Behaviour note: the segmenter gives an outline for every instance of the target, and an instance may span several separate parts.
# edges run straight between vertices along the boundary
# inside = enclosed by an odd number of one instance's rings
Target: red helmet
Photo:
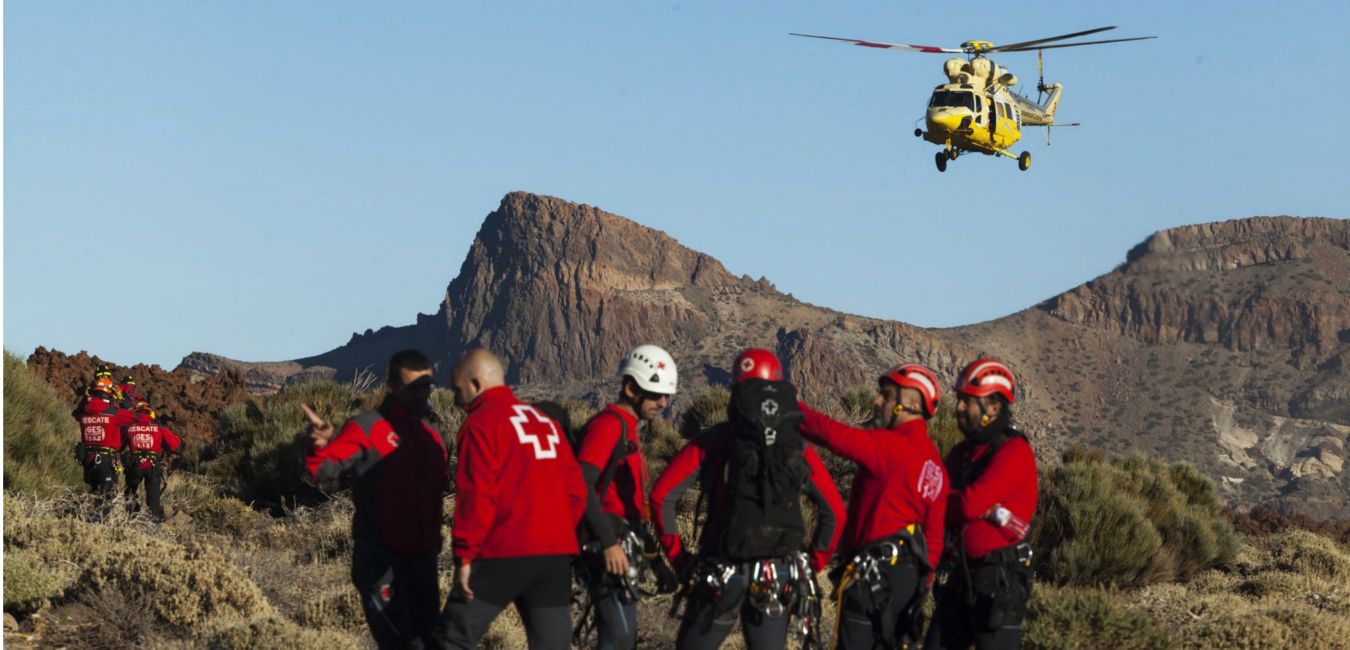
[[[901,387],[916,389],[923,398],[924,415],[931,418],[936,411],[940,398],[939,382],[934,372],[924,365],[912,364],[901,364],[893,368],[883,375],[879,380],[891,382]]]
[[[733,365],[733,371],[732,384],[735,385],[748,378],[759,378],[771,381],[781,381],[783,377],[782,366],[774,353],[766,349],[760,348],[751,348],[745,350],[738,355]]]
[[[958,394],[980,397],[999,394],[1010,404],[1014,402],[1015,380],[1011,370],[1001,361],[990,358],[981,358],[970,363],[961,373],[956,384],[956,390]]]

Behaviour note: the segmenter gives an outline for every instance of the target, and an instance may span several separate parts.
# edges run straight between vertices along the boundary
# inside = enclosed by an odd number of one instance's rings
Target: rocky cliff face
[[[1043,303],[1042,309],[1071,323],[1115,331],[1150,343],[1179,342],[1216,343],[1232,350],[1282,352],[1298,367],[1310,367],[1324,362],[1350,340],[1350,298],[1350,221],[1287,217],[1250,219],[1183,227],[1157,233],[1131,251],[1125,264],[1116,271]]]
[[[1156,234],[1132,250],[1120,268],[1033,308],[979,325],[933,331],[803,304],[763,281],[731,276],[721,264],[660,232],[590,206],[524,193],[512,193],[486,220],[436,314],[418,315],[413,325],[369,330],[329,353],[292,362],[254,365],[197,353],[184,360],[183,369],[199,377],[226,370],[238,373],[252,390],[273,390],[310,375],[348,379],[365,367],[379,373],[390,354],[406,346],[430,353],[443,378],[458,355],[477,345],[494,350],[508,362],[509,381],[532,393],[609,400],[614,390],[612,373],[624,351],[638,343],[654,342],[670,349],[680,364],[682,398],[702,386],[726,382],[733,355],[748,345],[775,349],[807,399],[824,399],[844,388],[871,387],[880,371],[902,360],[932,365],[949,388],[962,364],[982,353],[1006,359],[1022,383],[1015,415],[1044,460],[1073,444],[1191,461],[1212,474],[1233,501],[1262,502],[1313,515],[1350,517],[1350,474],[1344,467],[1350,424],[1350,222],[1327,219],[1259,218],[1171,229]]]

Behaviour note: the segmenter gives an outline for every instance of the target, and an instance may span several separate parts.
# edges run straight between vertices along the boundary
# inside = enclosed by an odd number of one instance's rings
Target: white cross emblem
[[[536,459],[552,459],[557,457],[557,447],[561,439],[556,426],[553,421],[544,416],[531,406],[526,404],[517,404],[512,407],[517,415],[509,419],[516,432],[521,443],[532,445]],[[527,431],[525,427],[526,423],[547,425],[549,432],[543,437]],[[547,449],[541,444],[546,441]]]

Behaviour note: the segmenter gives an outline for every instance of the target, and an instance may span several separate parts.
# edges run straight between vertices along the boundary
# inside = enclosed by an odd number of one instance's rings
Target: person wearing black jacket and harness
[[[672,614],[683,601],[685,608],[676,643],[681,650],[706,650],[719,647],[740,617],[744,639],[750,650],[782,649],[786,644],[790,625],[806,647],[819,647],[815,633],[820,619],[820,599],[815,576],[828,561],[843,529],[845,517],[843,501],[819,455],[803,441],[797,428],[801,418],[794,387],[784,381],[778,360],[768,350],[752,349],[741,353],[733,366],[733,386],[727,421],[699,433],[673,458],[651,489],[651,509],[666,555],[685,578],[672,609]],[[700,488],[700,510],[707,508],[696,557],[684,549],[675,512],[682,495],[697,482]],[[804,549],[805,528],[799,501],[804,494],[814,504],[819,526],[809,546]]]
[[[642,540],[650,521],[645,490],[648,483],[648,469],[639,444],[638,423],[651,421],[667,408],[677,389],[677,367],[670,354],[656,345],[639,345],[625,356],[618,371],[621,383],[619,397],[584,425],[577,454],[588,488],[587,512],[580,534],[585,575],[598,634],[598,647],[602,650],[630,650],[637,647],[637,581],[645,547]],[[577,636],[585,632],[584,619]]]
[[[1031,593],[1034,566],[1032,549],[1025,540],[1037,503],[1037,469],[1033,452],[1025,436],[1011,426],[1011,408],[1015,395],[1015,381],[1011,370],[1001,361],[985,358],[970,363],[962,372],[957,383],[956,421],[966,438],[949,452],[946,463],[952,485],[947,510],[947,529],[953,536],[944,562],[948,579],[935,590],[936,607],[924,648],[968,648],[973,642],[979,650],[1011,650],[1019,647],[1022,635],[1021,625]]]

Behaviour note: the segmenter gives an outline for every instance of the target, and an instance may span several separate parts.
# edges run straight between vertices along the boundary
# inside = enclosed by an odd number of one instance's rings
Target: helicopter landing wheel
[[[944,172],[946,171],[948,159],[945,151],[938,151],[935,157],[936,166],[939,172]]]
[[[922,129],[916,128],[914,131],[914,136],[917,137],[922,137],[923,133]]]
[[[955,148],[951,148],[953,149],[948,150],[947,155],[950,160],[956,160],[959,155],[959,150]]]
[[[1025,171],[1029,168],[1031,160],[1031,156],[1029,152],[1023,151],[1017,158],[1019,171]]]

